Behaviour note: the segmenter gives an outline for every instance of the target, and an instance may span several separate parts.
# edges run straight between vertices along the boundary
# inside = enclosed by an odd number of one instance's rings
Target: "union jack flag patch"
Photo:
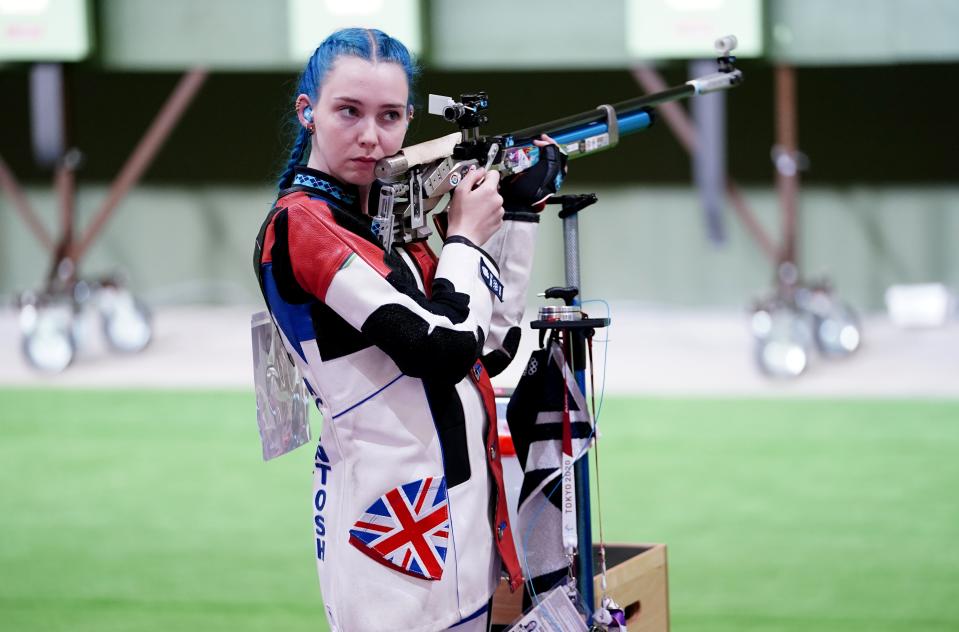
[[[354,524],[350,532],[350,543],[362,552],[378,562],[410,575],[430,580],[439,580],[443,574],[447,552],[450,527],[446,484],[444,477],[428,477],[394,488],[376,500]]]

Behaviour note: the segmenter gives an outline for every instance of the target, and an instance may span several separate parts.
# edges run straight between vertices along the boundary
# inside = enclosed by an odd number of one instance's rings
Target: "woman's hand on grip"
[[[462,180],[456,188],[448,212],[449,222],[447,236],[459,235],[478,245],[485,243],[502,225],[504,211],[503,200],[498,190],[500,176],[498,172],[488,172],[482,168],[472,168]]]

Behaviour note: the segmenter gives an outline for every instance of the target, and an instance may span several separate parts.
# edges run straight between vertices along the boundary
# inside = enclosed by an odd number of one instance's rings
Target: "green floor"
[[[669,547],[671,609],[674,632],[959,630],[959,402],[607,399],[602,415],[602,497],[609,541],[665,541]],[[223,393],[0,390],[0,629],[13,631],[326,630],[312,560],[310,497],[311,451],[306,448],[266,465],[260,461],[251,394]]]

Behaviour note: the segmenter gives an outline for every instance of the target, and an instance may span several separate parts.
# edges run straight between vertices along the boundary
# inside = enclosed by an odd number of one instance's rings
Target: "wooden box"
[[[669,632],[668,585],[666,549],[665,544],[610,544],[606,546],[607,560],[607,592],[625,612],[629,632]],[[511,594],[503,581],[493,598],[493,625],[507,625],[518,619],[522,612],[522,591]],[[593,585],[598,602],[601,593],[598,569]],[[594,562],[598,562],[598,549],[594,546]]]

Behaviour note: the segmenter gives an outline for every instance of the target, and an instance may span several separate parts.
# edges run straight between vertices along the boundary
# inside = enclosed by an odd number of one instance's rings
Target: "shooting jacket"
[[[291,358],[298,367],[325,420],[315,456],[313,508],[316,562],[331,630],[442,630],[485,607],[504,569],[515,588],[522,580],[507,514],[496,437],[495,408],[489,376],[505,368],[517,350],[537,229],[535,213],[513,213],[493,239],[480,247],[462,238],[449,238],[438,258],[425,242],[395,246],[387,253],[371,231],[371,219],[360,211],[357,189],[303,166],[296,171],[292,188],[282,191],[257,237],[255,264],[265,300]]]

